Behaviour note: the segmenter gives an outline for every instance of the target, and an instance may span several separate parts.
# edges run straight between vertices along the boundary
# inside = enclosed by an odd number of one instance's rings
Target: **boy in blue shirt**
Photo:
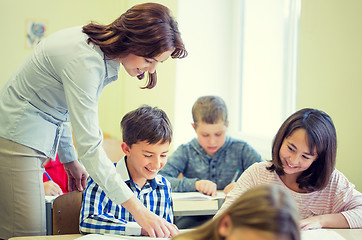
[[[193,104],[192,113],[194,123],[192,125],[197,135],[196,138],[185,144],[180,145],[172,155],[168,158],[168,164],[159,172],[170,181],[173,191],[178,192],[187,192],[198,191],[208,195],[215,196],[217,190],[224,190],[225,193],[229,192],[234,186],[233,178],[237,172],[237,178],[253,163],[262,161],[261,156],[248,144],[241,140],[234,139],[226,135],[229,122],[226,104],[220,97],[214,96],[202,96]],[[195,227],[195,224],[187,224],[183,226],[178,219],[176,224],[181,228]],[[202,223],[204,218],[202,217],[196,221],[197,226]],[[180,173],[184,174],[182,178],[178,178]]]
[[[145,105],[126,114],[123,118],[121,122],[123,142],[121,146],[125,154],[124,158],[115,164],[116,170],[128,186],[140,200],[149,210],[162,217],[169,222],[173,224],[173,214],[170,183],[160,175],[158,175],[158,171],[166,164],[169,147],[172,137],[172,126],[165,112],[157,108],[153,108]],[[84,192],[83,202],[81,211],[80,222],[80,231],[83,233],[90,233],[132,235],[147,235],[135,221],[131,213],[121,205],[114,204],[106,195],[100,186],[89,177],[87,183],[87,187]]]

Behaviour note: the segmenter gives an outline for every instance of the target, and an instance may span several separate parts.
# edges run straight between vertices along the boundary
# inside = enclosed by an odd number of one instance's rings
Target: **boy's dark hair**
[[[144,105],[126,114],[122,119],[121,124],[123,141],[129,146],[131,146],[136,143],[140,141],[146,141],[150,144],[155,144],[161,141],[160,143],[171,142],[172,138],[172,127],[171,123],[169,119],[164,111],[156,107],[151,107],[147,105]]]
[[[209,124],[213,124],[216,123],[221,120],[226,124],[228,120],[227,106],[226,105],[223,99],[217,96],[203,96],[198,98],[196,102],[194,104],[192,110],[192,115],[195,126],[197,127],[198,122],[204,122]]]
[[[314,109],[305,108],[298,111],[289,117],[281,126],[274,139],[272,149],[272,164],[268,169],[272,171],[275,170],[278,175],[284,175],[283,165],[279,157],[279,152],[284,139],[290,136],[296,129],[305,129],[308,139],[309,148],[311,151],[311,155],[313,155],[313,149],[316,148],[318,156],[308,169],[303,172],[297,179],[297,183],[299,184],[299,188],[310,192],[323,189],[328,183],[335,166],[337,144],[336,131],[332,120],[325,112]]]

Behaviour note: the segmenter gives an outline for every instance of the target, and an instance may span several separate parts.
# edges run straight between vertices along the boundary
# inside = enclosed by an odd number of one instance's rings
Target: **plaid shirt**
[[[87,181],[87,187],[84,192],[83,202],[80,217],[80,231],[83,233],[90,233],[130,235],[141,235],[141,228],[135,221],[129,211],[120,205],[114,204],[105,194],[98,184],[95,183],[92,178],[89,177]],[[157,175],[154,179],[148,180],[142,189],[132,181],[127,168],[124,157],[116,164],[116,170],[141,202],[152,212],[168,221],[168,222],[173,223],[173,212],[170,183],[166,179],[160,175]]]

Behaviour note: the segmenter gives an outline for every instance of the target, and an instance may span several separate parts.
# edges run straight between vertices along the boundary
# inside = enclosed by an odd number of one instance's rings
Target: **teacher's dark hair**
[[[306,108],[298,111],[291,115],[281,126],[274,139],[272,149],[272,164],[268,169],[272,171],[275,170],[278,175],[283,175],[284,173],[283,166],[279,156],[279,152],[285,138],[289,137],[296,129],[304,129],[307,135],[309,147],[312,155],[315,147],[318,154],[317,158],[308,169],[303,172],[297,179],[297,183],[299,184],[299,188],[311,192],[323,189],[328,183],[335,166],[337,143],[336,131],[332,119],[325,112],[315,109]]]
[[[100,47],[107,57],[114,59],[132,54],[147,58],[153,58],[167,51],[172,51],[171,58],[184,58],[188,54],[185,48],[178,28],[177,23],[171,15],[170,10],[166,7],[160,4],[152,3],[145,3],[133,6],[112,23],[108,25],[100,25],[93,22],[83,27],[83,32],[89,36],[88,43],[92,42]],[[153,74],[149,73],[148,81],[143,88],[151,89],[157,84],[157,76],[156,71]],[[138,78],[142,79],[145,75],[139,75]]]

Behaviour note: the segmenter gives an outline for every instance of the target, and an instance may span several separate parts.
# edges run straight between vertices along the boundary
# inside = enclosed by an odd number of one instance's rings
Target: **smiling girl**
[[[248,189],[256,185],[268,183],[284,186],[292,195],[296,201],[301,218],[301,226],[302,230],[318,228],[362,228],[362,194],[354,189],[354,185],[340,172],[335,168],[336,152],[337,143],[335,127],[330,117],[322,111],[314,109],[302,109],[290,116],[281,126],[274,139],[272,150],[272,160],[268,162],[256,163],[247,169],[238,180],[235,187],[230,193],[218,214],[224,211],[241,195]]]

